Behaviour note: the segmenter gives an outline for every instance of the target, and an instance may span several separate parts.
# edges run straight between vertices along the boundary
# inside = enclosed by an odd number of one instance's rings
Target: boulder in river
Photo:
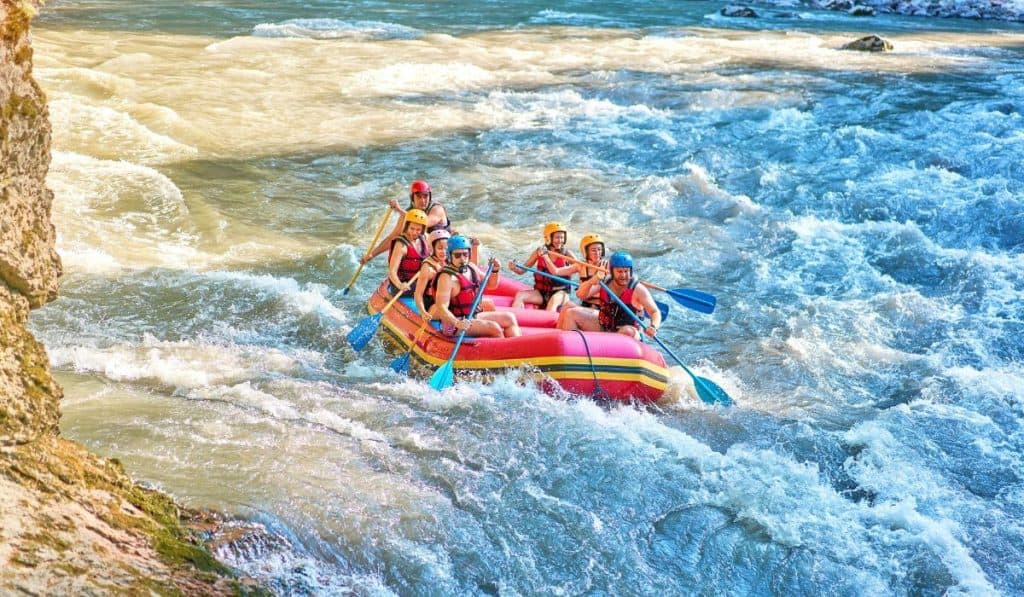
[[[755,18],[759,16],[752,8],[740,5],[727,5],[720,10],[720,14],[727,17],[738,17]]]
[[[876,35],[869,35],[843,45],[840,49],[873,52],[879,52],[890,51],[894,48],[891,42]]]

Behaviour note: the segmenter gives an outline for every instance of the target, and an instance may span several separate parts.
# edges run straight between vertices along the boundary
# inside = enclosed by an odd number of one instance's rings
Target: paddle
[[[375,235],[368,248],[364,258],[368,256],[375,246],[389,219],[392,211],[390,206],[387,206],[385,216],[377,230]],[[347,286],[343,291],[343,296],[346,296],[350,291],[360,273],[365,265],[365,263],[361,262]]]
[[[551,278],[552,279],[559,282],[574,287],[578,287],[579,283],[542,271],[520,264],[516,263],[517,266],[527,271]],[[669,311],[669,305],[665,303],[655,300],[655,303],[662,315],[663,319],[667,318]]]
[[[395,295],[391,298],[389,302],[378,312],[361,320],[349,333],[346,338],[350,345],[357,351],[362,350],[376,333],[383,315],[402,295],[402,291],[396,291]],[[420,272],[418,272],[408,281],[410,284],[418,278]]]
[[[391,369],[397,373],[407,373],[411,354],[419,340],[420,337],[425,330],[427,325],[426,321],[425,323],[421,325],[414,337],[413,342],[408,351],[393,360],[389,365]]]
[[[652,337],[691,377],[697,390],[698,395],[705,403],[712,404],[720,403],[727,406],[732,404],[732,400],[724,390],[712,381],[694,374],[658,337]],[[602,281],[600,284],[609,296],[613,298],[624,311],[631,316],[638,325],[646,330],[647,324],[637,317],[631,308],[624,304],[622,300]]]
[[[670,289],[645,281],[640,281],[643,285],[649,288],[667,293],[681,306],[704,313],[713,313],[717,300],[713,295],[703,292],[687,288]],[[574,258],[570,256],[557,253],[553,251],[548,253],[556,257],[561,257],[572,262],[584,265],[606,274],[610,272],[606,269]]]
[[[431,388],[437,390],[442,390],[452,385],[453,379],[453,363],[464,339],[467,330],[463,328],[458,337],[456,343],[447,362],[434,373],[429,381]],[[467,321],[471,321],[474,314],[484,293],[485,287],[494,267],[493,262],[488,268],[480,283],[480,287],[475,297],[471,307]]]

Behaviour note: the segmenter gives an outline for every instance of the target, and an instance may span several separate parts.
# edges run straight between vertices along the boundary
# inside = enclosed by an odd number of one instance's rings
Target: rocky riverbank
[[[29,27],[40,6],[36,1],[0,0],[0,481],[0,594],[237,594],[250,590],[211,556],[195,532],[182,522],[182,512],[168,496],[142,488],[129,478],[118,462],[97,457],[78,445],[60,437],[58,427],[61,390],[51,376],[45,348],[25,329],[29,311],[57,298],[62,266],[54,247],[56,233],[50,219],[53,193],[44,186],[50,160],[50,126],[45,95],[32,77],[32,51]]]

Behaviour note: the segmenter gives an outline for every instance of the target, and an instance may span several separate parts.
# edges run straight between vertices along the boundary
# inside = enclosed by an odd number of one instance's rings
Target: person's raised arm
[[[655,337],[662,322],[662,316],[649,290],[642,285],[638,284],[634,289],[631,303],[634,308],[643,308],[649,315],[651,320],[645,330],[646,334],[651,337]]]
[[[391,247],[391,243],[401,234],[401,230],[404,223],[404,219],[400,218],[391,232],[360,261],[365,263],[371,260],[380,254],[386,251]]]
[[[590,278],[581,283],[577,289],[576,295],[582,302],[592,298],[598,294],[600,290],[599,282],[603,279],[599,274]]]

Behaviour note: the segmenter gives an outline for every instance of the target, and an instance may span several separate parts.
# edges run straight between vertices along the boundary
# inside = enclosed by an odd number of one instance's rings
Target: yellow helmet
[[[548,222],[543,229],[544,245],[552,245],[552,237],[555,232],[564,232],[567,241],[568,237],[567,228],[561,223],[557,222]]]
[[[410,209],[405,213],[403,230],[406,229],[409,223],[414,223],[422,225],[424,229],[427,227],[428,219],[427,214],[423,211],[419,209]]]
[[[605,243],[598,233],[588,233],[582,237],[579,245],[582,254],[581,258],[586,259],[588,247],[593,244],[598,243],[602,245],[602,257],[604,253]]]

